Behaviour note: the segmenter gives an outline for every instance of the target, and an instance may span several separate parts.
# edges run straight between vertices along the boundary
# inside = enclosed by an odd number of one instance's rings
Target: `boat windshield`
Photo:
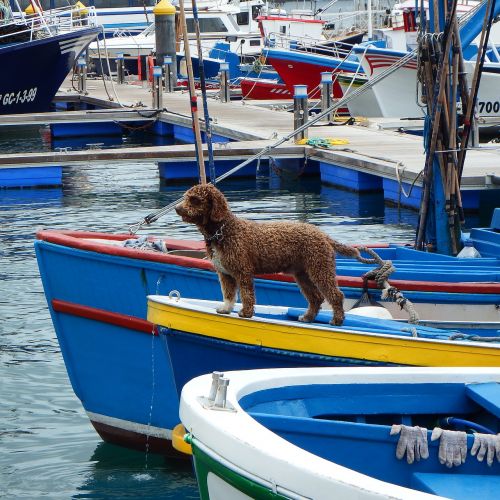
[[[155,25],[153,22],[146,27],[142,33],[143,36],[149,36],[155,33]]]
[[[220,17],[200,17],[199,20],[200,29],[200,33],[215,33],[228,32],[228,28]],[[194,19],[189,18],[185,20],[187,24],[187,29],[189,33],[195,33]]]

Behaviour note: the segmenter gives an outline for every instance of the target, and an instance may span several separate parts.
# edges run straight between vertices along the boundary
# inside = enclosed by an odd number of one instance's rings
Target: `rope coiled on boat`
[[[378,264],[378,267],[366,273],[363,277],[366,289],[368,280],[373,280],[382,291],[381,296],[382,300],[390,300],[395,302],[400,306],[401,310],[405,310],[409,316],[409,323],[418,325],[419,317],[411,301],[404,297],[403,293],[398,289],[390,284],[388,280],[389,276],[396,270],[391,260],[383,260],[373,249],[366,247],[358,247],[359,251],[367,253],[372,256],[373,260]]]

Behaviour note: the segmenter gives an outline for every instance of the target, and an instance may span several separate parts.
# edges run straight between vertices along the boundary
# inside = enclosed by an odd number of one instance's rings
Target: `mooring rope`
[[[461,333],[457,333],[450,336],[448,340],[467,340],[471,341],[490,342],[498,342],[500,341],[500,337],[498,336],[490,337],[468,334]]]
[[[412,324],[417,324],[419,321],[419,317],[412,303],[409,299],[406,299],[401,291],[389,283],[388,279],[391,274],[396,271],[391,260],[383,260],[373,249],[366,247],[359,247],[358,251],[367,253],[373,257],[372,261],[378,264],[377,268],[367,272],[364,276],[365,283],[369,280],[373,280],[382,291],[381,296],[382,300],[390,300],[395,302],[399,305],[401,309],[406,311],[409,316],[408,322]]]

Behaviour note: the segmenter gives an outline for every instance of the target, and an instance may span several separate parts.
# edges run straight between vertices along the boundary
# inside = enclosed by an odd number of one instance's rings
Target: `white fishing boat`
[[[174,446],[193,455],[201,500],[219,500],[233,498],[344,500],[387,499],[435,500],[440,499],[469,500],[473,498],[497,499],[500,486],[500,368],[357,368],[305,368],[238,371],[200,376],[188,382],[182,390],[180,408],[181,425],[174,432]]]
[[[391,74],[371,87],[370,92],[376,100],[376,105],[380,110],[380,117],[425,117],[426,107],[420,94],[416,97],[418,64],[415,56]],[[500,62],[486,62],[483,68],[478,97],[478,110],[480,117],[500,119],[500,101],[497,90],[500,86]],[[368,81],[377,77],[391,66],[401,60],[408,53],[393,50],[374,47],[368,47],[359,45],[353,49],[361,63],[363,69]],[[471,61],[464,61],[469,81],[472,81],[475,63]]]
[[[263,4],[262,0],[252,0],[236,5],[229,3],[207,3],[202,6],[198,6],[198,11],[201,45],[205,57],[217,42],[224,41],[228,43],[228,51],[244,56],[249,55],[257,56],[261,49],[261,37],[256,19]],[[120,53],[124,58],[129,72],[137,73],[138,58],[155,54],[155,26],[153,22],[138,35],[130,35],[120,34],[105,41],[99,40],[89,46],[89,56],[94,63],[103,58],[108,58],[113,69],[115,60]],[[192,55],[197,55],[197,46],[195,38],[195,27],[192,9],[187,4],[186,9],[186,20],[188,32],[190,36],[190,51]],[[184,50],[182,41],[179,42],[178,56],[183,57]]]
[[[376,102],[375,107],[380,110],[379,117],[392,118],[423,118],[426,113],[426,103],[418,82],[418,68],[417,17],[416,8],[407,2],[403,4],[396,4],[392,12],[392,27],[374,30],[372,41],[353,46],[353,52],[360,62],[362,70],[368,82],[378,79],[394,65],[406,57],[407,61],[388,76],[367,87],[370,94]],[[490,36],[490,41],[486,61],[483,68],[477,100],[479,115],[491,123],[500,121],[500,101],[498,97],[498,88],[500,84],[500,56],[496,44],[500,37],[493,32]],[[470,83],[473,76],[478,48],[477,41],[482,28],[486,2],[469,4],[459,3],[457,7],[460,35],[465,62],[465,67]],[[500,14],[500,4],[494,4],[494,15]],[[422,7],[427,10],[428,6],[425,2]],[[354,101],[350,106],[357,106]],[[410,57],[413,49],[413,57]]]

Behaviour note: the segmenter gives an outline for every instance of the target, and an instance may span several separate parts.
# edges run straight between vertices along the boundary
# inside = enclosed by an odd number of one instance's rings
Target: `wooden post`
[[[179,0],[180,18],[180,22],[183,34],[184,44],[184,51],[188,76],[188,80],[191,105],[192,125],[195,137],[195,145],[197,157],[197,161],[199,170],[200,183],[205,184],[206,180],[205,166],[204,162],[200,126],[199,122],[197,97],[194,84],[194,80],[188,33],[187,28],[184,5],[184,0]]]

